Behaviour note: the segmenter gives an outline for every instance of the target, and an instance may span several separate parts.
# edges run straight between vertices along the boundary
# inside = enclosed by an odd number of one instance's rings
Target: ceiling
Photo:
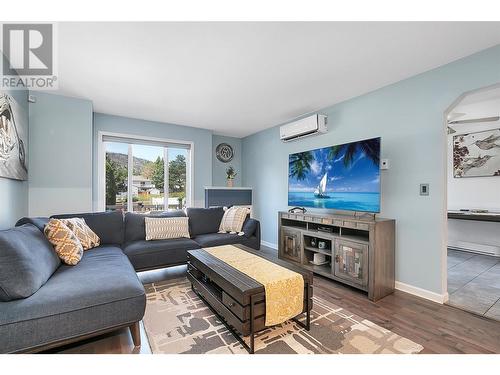
[[[210,129],[219,134],[242,137],[288,121],[303,114],[312,112],[439,66],[500,43],[500,23],[452,22],[378,23],[368,22],[256,23],[60,23],[58,48],[59,93],[92,100],[95,111],[129,117]]]

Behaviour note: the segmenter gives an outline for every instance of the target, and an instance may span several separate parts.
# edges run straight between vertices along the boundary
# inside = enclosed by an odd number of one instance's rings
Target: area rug
[[[421,345],[398,335],[329,302],[317,297],[313,297],[313,308],[311,316],[311,330],[307,331],[292,321],[259,332],[255,339],[255,350],[257,354],[340,354],[359,353],[363,354],[386,353],[390,354],[401,353],[417,353],[424,349]],[[206,305],[192,290],[187,278],[181,278],[145,285],[147,296],[146,312],[143,321],[152,352],[156,354],[195,354],[210,353],[233,354],[246,354],[247,352]]]

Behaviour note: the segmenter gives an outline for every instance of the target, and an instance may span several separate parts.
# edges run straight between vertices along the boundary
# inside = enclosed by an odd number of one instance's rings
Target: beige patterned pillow
[[[76,236],[82,245],[83,249],[86,250],[96,247],[100,245],[100,239],[94,231],[88,226],[83,218],[72,218],[68,219],[60,219]]]
[[[50,220],[44,229],[44,233],[49,242],[53,245],[54,249],[61,260],[68,265],[76,265],[81,259],[83,255],[83,248],[80,242],[76,236],[61,220],[55,219],[50,219]]]
[[[152,240],[156,240],[178,238],[190,238],[188,222],[188,217],[157,218],[145,217],[146,239],[147,241]]]
[[[226,210],[222,219],[219,229],[219,233],[226,233],[228,232],[234,234],[242,235],[245,234],[241,231],[245,220],[250,211],[248,207],[237,206],[233,206]]]

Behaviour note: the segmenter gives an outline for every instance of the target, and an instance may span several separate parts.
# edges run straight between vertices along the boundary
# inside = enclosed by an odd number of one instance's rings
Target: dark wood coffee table
[[[233,334],[249,353],[254,353],[254,343],[255,333],[265,329],[265,314],[266,310],[264,286],[260,283],[215,257],[202,249],[188,251],[188,277],[191,282],[193,290],[221,320],[228,330]],[[305,313],[305,321],[300,321],[297,317],[293,318],[299,325],[308,330],[310,329],[310,312],[312,308],[313,282],[313,274],[309,271],[282,260],[268,258],[257,251],[241,245],[234,246],[261,257],[281,266],[303,275],[305,288],[304,295],[304,307],[301,315]],[[250,346],[245,342],[243,337],[250,336]]]

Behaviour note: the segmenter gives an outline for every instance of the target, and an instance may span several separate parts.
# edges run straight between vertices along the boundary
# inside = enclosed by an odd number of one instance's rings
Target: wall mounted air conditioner
[[[316,115],[309,116],[282,126],[280,128],[280,139],[285,142],[295,140],[304,137],[327,132],[327,116],[318,114],[314,114]]]

